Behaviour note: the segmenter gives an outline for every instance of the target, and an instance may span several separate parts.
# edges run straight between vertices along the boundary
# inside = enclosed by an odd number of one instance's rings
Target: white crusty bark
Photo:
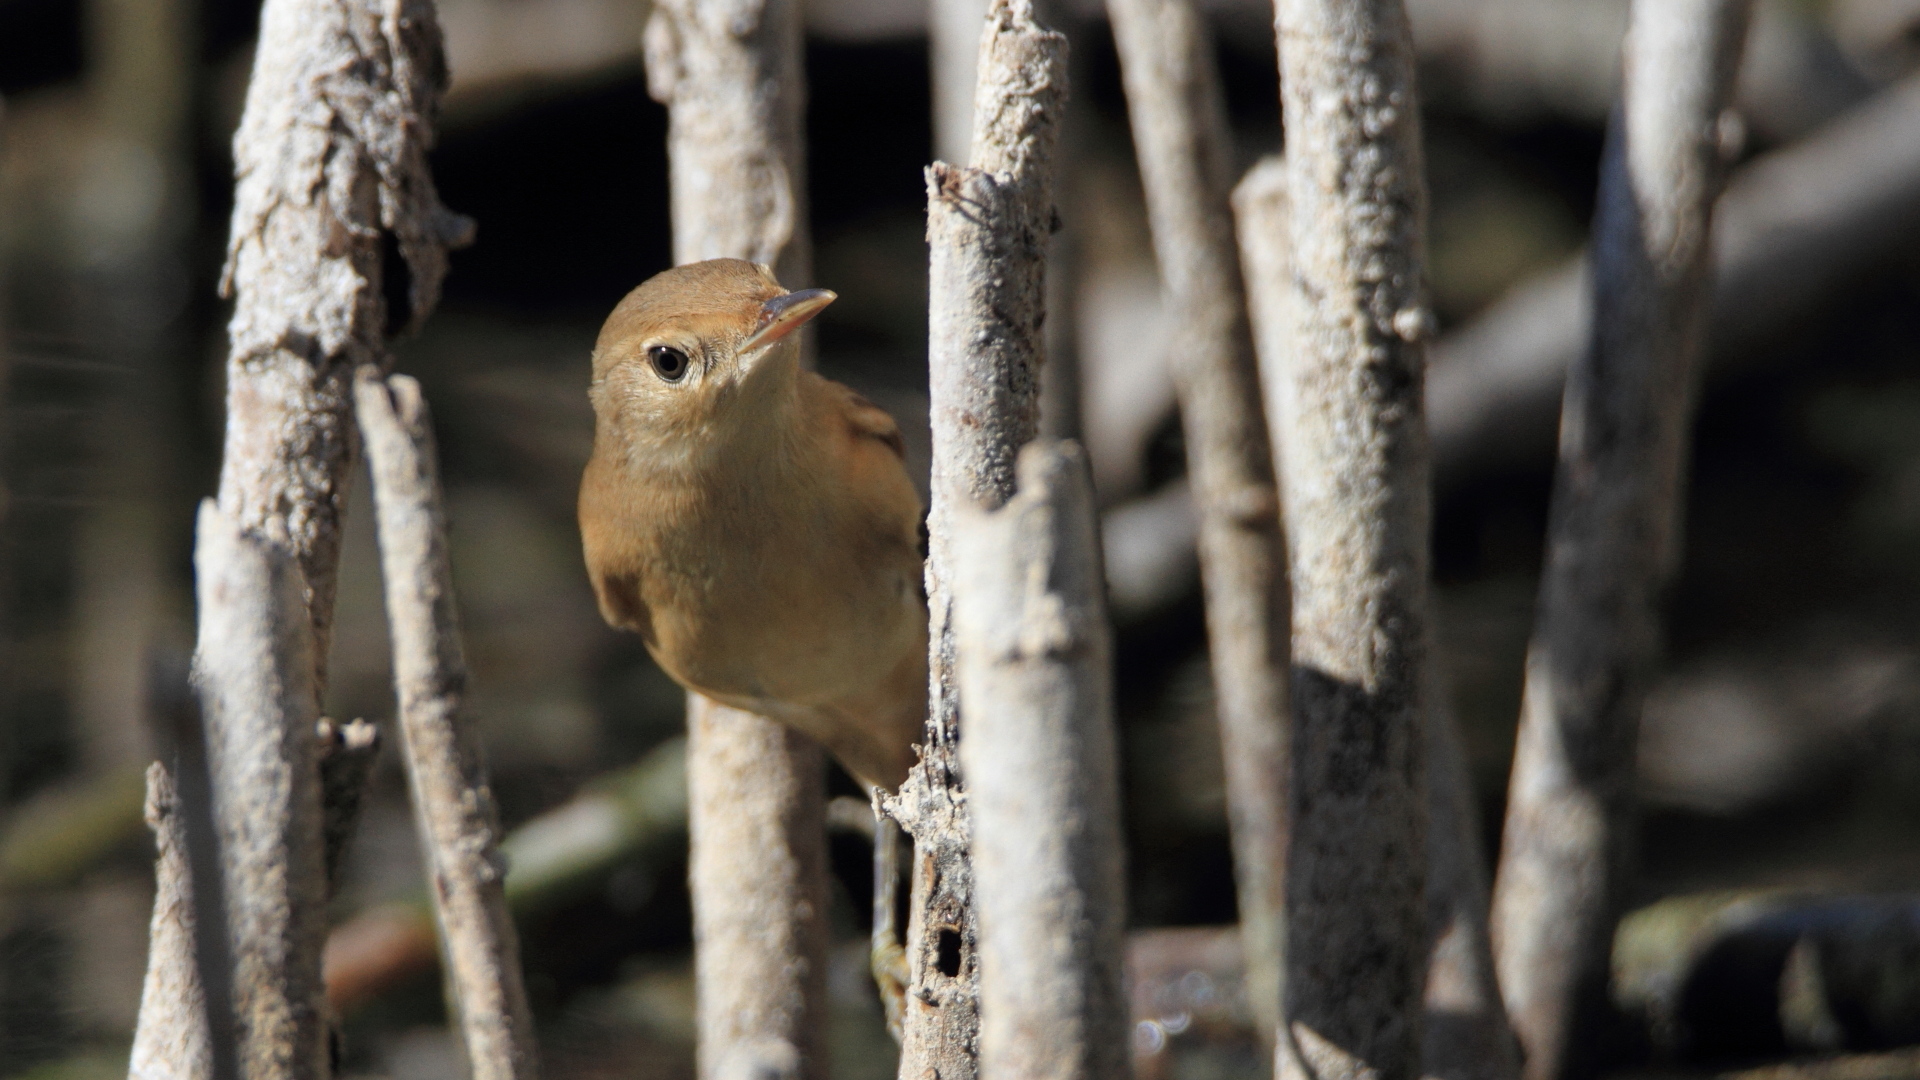
[[[958,687],[967,727],[959,747],[971,797],[980,965],[980,1075],[1006,1080],[1122,1080],[1129,1070],[1128,1014],[1124,982],[1125,889],[1112,698],[1111,649],[1091,482],[1083,452],[1073,443],[1041,441],[1020,452],[1018,493],[996,512],[958,507],[950,519]]]
[[[429,415],[416,380],[397,375],[383,381],[374,369],[365,368],[356,383],[357,418],[367,452],[383,572],[404,756],[440,934],[444,968],[473,1080],[532,1080],[539,1071],[533,1026],[522,978],[517,938],[504,893],[505,864],[498,847],[502,833],[477,732],[459,716],[467,674],[454,597],[436,455]]]
[[[1432,326],[1423,291],[1426,196],[1411,41],[1400,0],[1281,0],[1277,8],[1290,219],[1288,288],[1282,302],[1289,353],[1277,385],[1279,460],[1293,591],[1293,720],[1282,1033],[1276,1071],[1284,1079],[1367,1075],[1384,1080],[1413,1080],[1420,1075],[1421,994],[1426,958],[1424,895],[1426,826],[1422,742],[1427,610],[1429,478],[1423,411],[1424,345]]]
[[[210,500],[200,508],[195,553],[199,615],[194,677],[204,717],[206,750],[231,960],[232,1009],[240,1076],[276,1080],[323,1080],[329,1073],[320,954],[326,930],[326,899],[312,630],[301,603],[303,583],[297,565],[285,549],[246,531]]]
[[[263,9],[253,72],[234,149],[237,181],[229,255],[221,290],[235,300],[227,375],[227,425],[219,492],[220,509],[238,525],[291,552],[305,580],[305,607],[313,626],[316,694],[324,689],[342,513],[356,446],[351,388],[354,371],[363,364],[388,365],[387,337],[421,323],[437,301],[448,249],[469,240],[473,225],[441,206],[426,162],[435,113],[447,76],[432,0],[268,0]]]
[[[1038,433],[1038,396],[1044,351],[1046,249],[1053,219],[1052,162],[1066,94],[1066,41],[1036,23],[1030,0],[994,0],[980,44],[971,168],[937,163],[928,170],[930,267],[929,358],[933,450],[927,579],[931,623],[929,728],[921,759],[888,809],[915,841],[906,950],[910,974],[900,1072],[901,1080],[972,1080],[977,1075],[978,975],[967,801],[958,758],[961,723],[953,682],[951,516],[960,505],[996,507],[1013,495],[1015,455]]]

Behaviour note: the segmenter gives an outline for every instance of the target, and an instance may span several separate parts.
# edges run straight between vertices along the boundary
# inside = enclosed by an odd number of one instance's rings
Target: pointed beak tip
[[[750,350],[769,345],[785,337],[809,321],[838,297],[837,293],[826,289],[806,289],[783,294],[763,302],[758,328],[749,339],[744,348]]]

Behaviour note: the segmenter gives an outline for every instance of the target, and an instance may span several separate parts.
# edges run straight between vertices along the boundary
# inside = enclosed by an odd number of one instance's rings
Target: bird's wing
[[[843,416],[856,437],[874,439],[885,445],[904,463],[906,456],[905,442],[897,423],[891,415],[862,395],[843,384],[823,379],[840,403]]]

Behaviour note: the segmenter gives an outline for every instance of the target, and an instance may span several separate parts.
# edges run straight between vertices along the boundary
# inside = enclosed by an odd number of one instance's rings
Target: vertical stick
[[[1589,1075],[1603,1065],[1610,945],[1631,862],[1631,793],[1640,709],[1658,642],[1657,605],[1677,555],[1690,390],[1706,329],[1712,206],[1725,173],[1719,137],[1751,6],[1746,0],[1636,0],[1624,51],[1624,99],[1610,128],[1594,231],[1591,335],[1566,384],[1547,555],[1528,664],[1493,912],[1501,984],[1527,1055],[1526,1076],[1539,1079]]]
[[[217,1013],[230,995],[240,1076],[323,1078],[328,1072],[319,970],[326,892],[317,716],[331,627],[341,514],[354,446],[347,381],[360,363],[385,364],[387,334],[419,323],[436,301],[447,248],[465,242],[473,226],[440,206],[425,159],[446,68],[431,0],[267,0],[241,127],[235,139],[236,199],[223,292],[236,300],[230,331],[226,435],[218,504],[201,507],[196,555],[201,619],[195,677],[203,702],[213,818],[230,941],[154,954],[149,966],[230,955],[232,972],[200,971]],[[169,1063],[178,1070],[198,1070],[197,1051],[163,1040],[189,1057]],[[213,1066],[220,1065],[223,1025],[215,1020]],[[230,974],[232,995],[212,991]],[[154,971],[163,984],[181,974]],[[178,899],[163,889],[157,904]]]
[[[1263,1045],[1270,1055],[1280,1016],[1280,929],[1286,837],[1286,670],[1290,613],[1277,489],[1229,204],[1231,139],[1206,27],[1189,0],[1108,0],[1161,276],[1175,319],[1173,371],[1182,413],[1206,598],[1209,650],[1224,757],[1249,1000]]]
[[[458,716],[467,676],[456,612],[431,422],[417,381],[397,375],[383,382],[370,367],[362,370],[356,389],[358,422],[368,454],[394,659],[394,672],[408,775],[441,937],[443,955],[473,1080],[530,1080],[538,1074],[534,1034],[520,968],[517,939],[503,890],[505,865],[497,847],[501,832],[479,740]]]
[[[239,1080],[233,1019],[230,940],[202,716],[186,663],[156,655],[150,669],[148,691],[160,746],[172,765],[155,762],[148,769],[146,819],[156,837],[155,900],[145,978],[129,1066],[129,1080]]]
[[[815,744],[774,721],[689,695],[690,878],[695,919],[699,1073],[703,1080],[765,1074],[813,1078],[825,1077],[826,860],[824,830],[824,758]],[[810,278],[801,129],[804,90],[798,5],[791,0],[750,0],[724,5],[683,0],[657,2],[644,34],[651,96],[670,108],[669,160],[676,263],[731,256],[773,265],[784,285],[797,289]]]
[[[1420,735],[1427,606],[1429,486],[1422,398],[1424,347],[1432,322],[1423,299],[1425,189],[1411,40],[1399,0],[1279,0],[1278,19],[1288,177],[1291,275],[1283,305],[1292,355],[1279,385],[1280,466],[1294,594],[1292,779],[1283,1031],[1277,1069],[1283,1078],[1373,1075],[1385,1080],[1414,1080],[1420,1068],[1420,996],[1425,964],[1424,904],[1425,816]]]
[[[266,0],[245,111],[233,145],[238,183],[223,293],[235,298],[228,367],[227,426],[219,493],[221,509],[235,525],[291,552],[305,581],[303,609],[312,622],[316,695],[324,689],[345,490],[356,448],[350,383],[359,365],[387,366],[387,335],[419,325],[437,301],[447,250],[470,239],[473,224],[440,205],[425,158],[446,70],[432,0]]]
[[[960,750],[973,800],[976,897],[980,927],[980,1075],[1009,1080],[1120,1080],[1129,1069],[1128,1015],[1123,983],[1124,887],[1111,681],[1111,651],[1092,493],[1084,455],[1071,443],[1039,442],[1021,451],[1018,493],[995,513],[962,508],[951,518],[957,677],[968,728]]]
[[[1502,999],[1494,979],[1487,916],[1487,890],[1471,781],[1441,670],[1430,646],[1426,680],[1426,769],[1428,814],[1426,906],[1429,966],[1426,980],[1422,1061],[1426,1075],[1456,1080],[1507,1080],[1517,1074],[1518,1062]],[[1291,272],[1287,251],[1289,212],[1285,161],[1271,156],[1248,172],[1233,194],[1260,361],[1273,413],[1279,416],[1278,393],[1291,350],[1281,309]]]
[[[824,954],[827,948],[822,752],[815,743],[786,726],[690,695],[688,758],[689,824],[692,853],[699,1064],[702,1076],[725,1080],[766,1077],[794,1078],[826,1076]]]
[[[200,622],[194,676],[202,702],[215,824],[232,955],[232,998],[240,1074],[251,1079],[318,1080],[329,1075],[320,958],[326,928],[324,860],[317,752],[312,629],[301,603],[300,571],[283,550],[246,532],[210,501],[201,506],[195,556]]]
[[[980,46],[971,168],[936,163],[928,170],[930,267],[929,358],[933,454],[927,579],[931,623],[929,728],[922,758],[887,809],[915,840],[907,950],[910,975],[900,1072],[902,1080],[971,1080],[977,1073],[978,973],[968,810],[958,758],[960,720],[953,680],[951,519],[956,506],[998,507],[1013,495],[1015,455],[1038,431],[1039,370],[1044,357],[1045,251],[1053,215],[1051,168],[1066,89],[1066,41],[1036,24],[1030,0],[993,0]]]
[[[129,1068],[129,1080],[211,1080],[214,1072],[212,1043],[208,1021],[208,997],[202,984],[196,954],[196,911],[187,837],[173,777],[165,766],[156,761],[148,768],[145,816],[156,841],[155,901],[149,936],[149,960]]]

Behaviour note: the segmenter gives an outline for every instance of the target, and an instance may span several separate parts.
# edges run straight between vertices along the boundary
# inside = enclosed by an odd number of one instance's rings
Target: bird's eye
[[[691,366],[685,353],[674,347],[663,345],[655,345],[648,350],[649,359],[655,371],[665,381],[671,383],[682,381]]]

